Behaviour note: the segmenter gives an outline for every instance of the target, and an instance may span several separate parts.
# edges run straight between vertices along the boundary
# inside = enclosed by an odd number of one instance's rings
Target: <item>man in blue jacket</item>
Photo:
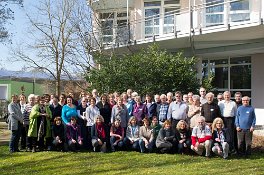
[[[242,106],[239,107],[237,111],[235,122],[237,132],[238,144],[238,153],[241,155],[246,155],[246,156],[251,154],[251,150],[252,138],[256,120],[255,112],[253,107],[249,105],[250,98],[248,96],[244,96],[242,99]],[[245,145],[243,144],[244,142],[245,144]]]

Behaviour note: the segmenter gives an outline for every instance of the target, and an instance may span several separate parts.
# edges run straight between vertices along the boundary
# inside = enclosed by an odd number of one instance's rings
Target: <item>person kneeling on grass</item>
[[[140,129],[139,133],[140,137],[139,144],[141,153],[144,153],[146,148],[150,152],[154,151],[153,150],[153,149],[155,142],[153,134],[153,131],[150,126],[150,122],[148,118],[149,117],[145,117],[142,121],[143,122],[143,126],[140,127]]]
[[[124,128],[121,127],[121,121],[118,119],[116,119],[114,123],[115,124],[111,126],[110,133],[110,141],[112,152],[114,152],[116,147],[120,148],[121,150],[124,145],[123,138],[124,140]]]
[[[196,120],[196,125],[193,129],[191,138],[192,140],[192,142],[191,149],[197,153],[197,154],[202,155],[202,154],[205,148],[206,153],[205,156],[208,157],[210,156],[211,147],[212,141],[211,142],[212,135],[210,127],[205,123],[205,118],[201,116],[198,116]]]
[[[104,119],[101,115],[97,115],[95,118],[95,123],[92,127],[91,132],[92,143],[93,149],[95,152],[100,150],[102,152],[106,152],[107,150],[107,143],[109,138],[108,133],[107,127],[104,123]]]
[[[171,122],[168,120],[167,120],[163,123],[163,126],[160,130],[156,140],[156,146],[160,151],[162,153],[172,153],[176,151],[177,139],[176,141],[174,129],[171,126]]]
[[[76,151],[81,149],[80,148],[83,144],[82,140],[81,131],[79,126],[76,122],[76,118],[75,117],[71,117],[70,124],[68,124],[66,129],[67,129],[66,131],[68,142],[69,149],[72,151]]]
[[[213,146],[212,151],[216,154],[221,156],[225,159],[227,159],[229,150],[229,144],[231,141],[231,137],[229,132],[227,128],[224,128],[223,120],[220,118],[215,118],[212,125],[213,139]]]
[[[178,141],[178,153],[182,154],[185,152],[183,151],[188,151],[190,149],[191,143],[191,132],[188,127],[187,123],[183,120],[180,120],[177,125],[176,130],[176,137]]]
[[[126,144],[127,149],[130,149],[132,147],[133,150],[140,150],[139,145],[139,126],[137,125],[137,121],[136,117],[132,116],[129,120],[128,125],[126,132],[126,138],[124,140],[125,146]]]
[[[64,150],[65,138],[64,129],[64,125],[62,124],[61,117],[55,117],[54,120],[54,125],[52,126],[52,130],[53,142],[52,142],[55,149],[56,150],[62,151]]]

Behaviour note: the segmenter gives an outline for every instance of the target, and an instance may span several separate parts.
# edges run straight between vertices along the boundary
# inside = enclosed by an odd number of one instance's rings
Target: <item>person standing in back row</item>
[[[234,147],[234,139],[235,127],[234,122],[235,124],[235,118],[237,110],[237,106],[235,102],[230,100],[231,96],[230,92],[229,91],[225,91],[224,94],[224,100],[223,100],[218,103],[221,113],[223,117],[224,125],[225,123],[226,128],[228,128],[230,133],[231,139],[230,147],[231,153],[236,153],[236,151]]]
[[[188,105],[184,102],[182,100],[182,95],[180,91],[176,91],[178,92],[175,92],[175,101],[172,102],[169,106],[168,112],[167,115],[167,119],[171,120],[172,126],[172,127],[175,131],[178,122],[181,120],[186,120],[188,111]]]
[[[238,108],[235,121],[237,133],[238,143],[238,153],[241,155],[247,155],[245,156],[251,155],[251,148],[253,132],[255,127],[256,119],[255,112],[253,107],[249,105],[250,98],[248,96],[244,96],[242,99],[242,103],[243,105]]]

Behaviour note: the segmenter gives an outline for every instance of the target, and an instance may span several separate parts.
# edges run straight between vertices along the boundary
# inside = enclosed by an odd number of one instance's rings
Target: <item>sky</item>
[[[10,47],[14,47],[19,43],[26,41],[27,41],[26,32],[28,29],[28,23],[26,19],[26,13],[31,11],[35,8],[32,7],[39,1],[35,0],[24,0],[24,7],[15,4],[11,5],[9,5],[12,10],[14,11],[14,15],[15,19],[9,21],[11,24],[7,26],[9,30],[13,35],[11,39],[12,39],[12,44],[10,43],[6,43],[0,42],[0,68],[3,68],[8,70],[17,71],[21,70],[25,64],[21,62],[16,63],[12,62],[9,61],[9,51]]]

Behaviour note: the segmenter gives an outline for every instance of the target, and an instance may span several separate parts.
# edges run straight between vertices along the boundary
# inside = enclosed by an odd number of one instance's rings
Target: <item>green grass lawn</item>
[[[264,153],[254,153],[250,158],[246,159],[247,158],[240,159],[236,157],[232,157],[228,160],[216,157],[210,158],[210,159],[203,157],[184,155],[152,154],[141,154],[137,152],[130,152],[100,153],[93,153],[85,152],[73,153],[69,152],[65,153],[59,152],[40,152],[34,153],[24,152],[9,154],[7,146],[0,146],[0,175],[9,174],[19,174],[23,175],[34,174],[89,174],[87,175],[96,174],[220,174],[264,174]]]

